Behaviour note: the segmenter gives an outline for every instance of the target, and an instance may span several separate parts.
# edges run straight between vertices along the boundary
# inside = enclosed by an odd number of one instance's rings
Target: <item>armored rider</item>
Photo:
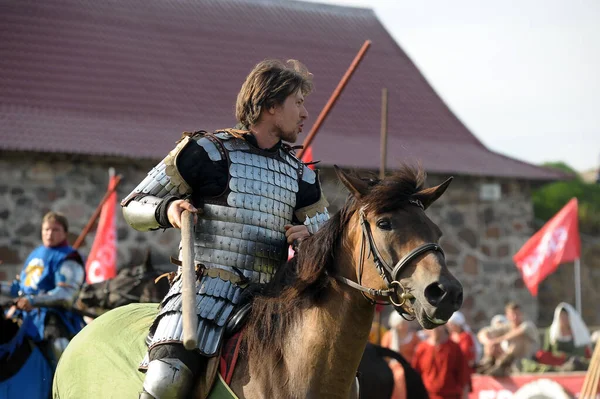
[[[157,317],[151,326],[148,338],[149,350],[140,367],[146,374],[140,398],[166,399],[187,397],[207,358],[218,354],[226,322],[239,301],[247,282],[267,283],[287,257],[288,244],[299,241],[317,231],[329,217],[317,174],[297,159],[288,143],[294,143],[308,115],[303,99],[312,91],[312,76],[301,63],[292,59],[286,63],[275,60],[266,60],[257,64],[247,77],[237,97],[236,110],[237,128],[208,133],[203,131],[184,135],[177,145],[122,202],[125,219],[135,230],[146,231],[172,227],[180,228],[182,210],[198,213],[195,228],[195,261],[198,266],[199,282],[197,286],[198,346],[196,351],[186,351],[182,344],[181,281],[178,274],[162,303]]]
[[[49,354],[53,363],[57,361],[67,345],[70,338],[82,329],[85,324],[81,316],[69,310],[77,297],[85,278],[85,271],[82,259],[78,252],[67,243],[68,225],[68,220],[63,214],[50,211],[42,219],[41,235],[43,244],[32,251],[28,257],[18,279],[14,281],[10,287],[2,285],[2,293],[17,298],[15,302],[16,312],[12,315],[31,322],[26,325],[26,333],[35,342],[43,342],[48,344]]]

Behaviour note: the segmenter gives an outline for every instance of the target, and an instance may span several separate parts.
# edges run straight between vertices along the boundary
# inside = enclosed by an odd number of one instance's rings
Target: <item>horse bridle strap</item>
[[[418,257],[430,251],[438,252],[445,256],[444,252],[440,245],[433,243],[426,243],[414,249],[400,260],[396,264],[393,268],[384,260],[376,245],[368,222],[362,207],[359,212],[363,235],[361,242],[360,259],[357,274],[358,283],[351,280],[345,277],[334,275],[334,279],[363,293],[367,293],[373,297],[383,297],[387,299],[390,303],[397,307],[402,307],[407,299],[413,298],[412,294],[408,293],[399,280],[402,269],[413,261]],[[361,285],[365,241],[369,243],[369,251],[373,256],[373,260],[382,278],[388,285],[388,289],[377,289],[371,288]],[[424,208],[420,201],[411,202],[423,209]],[[374,300],[365,296],[371,303],[376,303]]]
[[[393,292],[394,294],[395,288],[381,289],[376,289],[363,286],[347,278],[341,276],[332,276],[338,281],[358,290],[369,294],[375,297],[377,296],[384,297],[391,296]]]
[[[369,244],[371,253],[373,254],[373,261],[380,270],[381,272],[385,273],[386,281],[389,284],[394,281],[398,281],[400,273],[403,267],[412,262],[416,258],[429,251],[440,252],[443,256],[445,255],[442,249],[438,244],[432,243],[426,243],[414,249],[402,259],[392,268],[389,265],[383,258],[376,245],[368,222],[362,209],[360,211],[360,220],[364,234]]]
[[[363,246],[365,239],[369,244],[369,248],[370,252],[373,256],[373,260],[381,276],[388,285],[388,290],[390,290],[389,299],[394,305],[399,307],[403,305],[407,298],[413,296],[405,292],[404,288],[400,282],[400,275],[403,268],[420,256],[431,251],[440,253],[445,256],[444,252],[440,245],[433,243],[426,243],[414,249],[400,260],[396,264],[393,268],[384,260],[375,243],[370,226],[367,220],[363,208],[359,210],[360,221],[363,232]],[[363,256],[361,247],[361,264],[360,269],[362,269]],[[423,209],[423,205],[415,204]],[[398,297],[403,298],[400,303]],[[398,293],[397,289],[404,292]],[[394,299],[398,300],[397,303]]]

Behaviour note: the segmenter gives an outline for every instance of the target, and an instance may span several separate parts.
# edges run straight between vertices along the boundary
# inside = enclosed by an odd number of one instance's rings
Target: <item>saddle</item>
[[[194,388],[197,397],[204,399],[208,397],[218,376],[217,371],[221,376],[221,380],[226,384],[230,384],[239,354],[242,340],[243,328],[246,322],[252,306],[252,302],[246,302],[236,308],[233,312],[226,324],[224,341],[216,356],[207,359],[204,369],[200,372],[200,376]]]

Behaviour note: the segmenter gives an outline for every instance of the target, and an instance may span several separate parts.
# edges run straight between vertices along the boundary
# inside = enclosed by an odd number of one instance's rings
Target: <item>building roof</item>
[[[490,151],[456,118],[381,24],[372,10],[292,1],[262,0],[7,0],[0,7],[0,148],[5,150],[55,152],[122,156],[134,158],[162,158],[172,147],[183,131],[216,129],[235,125],[234,103],[243,79],[256,63],[264,58],[299,59],[314,73],[315,91],[306,101],[311,118],[304,127],[307,132],[365,40],[370,39],[373,44],[314,141],[313,156],[327,164],[374,169],[379,167],[379,137],[382,87],[389,90],[389,128],[388,167],[400,162],[419,159],[428,171],[437,172],[549,180],[562,177],[557,172],[518,161]]]

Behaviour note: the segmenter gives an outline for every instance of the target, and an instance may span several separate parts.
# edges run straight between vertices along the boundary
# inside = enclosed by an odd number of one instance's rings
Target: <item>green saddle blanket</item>
[[[127,305],[108,312],[97,318],[74,337],[61,357],[54,377],[53,399],[109,399],[138,398],[145,375],[137,370],[139,363],[143,358],[147,350],[145,340],[150,325],[158,313],[157,304],[146,303]],[[238,399],[219,376],[208,399]]]

